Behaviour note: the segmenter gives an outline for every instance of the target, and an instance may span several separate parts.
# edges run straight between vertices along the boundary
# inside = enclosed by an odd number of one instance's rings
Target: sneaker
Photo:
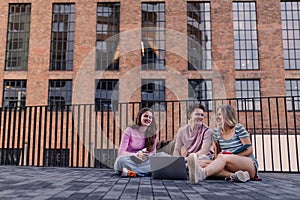
[[[191,184],[196,184],[200,181],[204,180],[206,177],[204,169],[201,168],[198,164],[198,159],[195,153],[192,153],[188,156],[187,160],[189,171],[189,177]]]
[[[121,174],[122,177],[136,177],[137,175],[135,172],[126,168],[123,168]]]
[[[248,172],[246,171],[242,171],[240,170],[236,172],[229,177],[231,178],[230,181],[237,182],[246,182],[250,180],[250,177]]]

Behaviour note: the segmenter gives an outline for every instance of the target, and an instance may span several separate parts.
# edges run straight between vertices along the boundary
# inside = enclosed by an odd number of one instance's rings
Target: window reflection
[[[165,3],[142,3],[142,39],[141,43],[142,63],[142,70],[165,70]]]
[[[51,61],[50,70],[73,70],[74,45],[75,13],[75,4],[53,4],[52,23],[51,47],[50,57]]]
[[[234,38],[235,64],[235,69],[240,70],[255,70],[259,69],[258,54],[257,36],[256,15],[256,8],[255,2],[233,2],[233,16]]]
[[[13,70],[11,71],[20,70],[27,70],[28,62],[28,55],[30,26],[31,4],[9,4],[9,18],[8,27],[7,40],[6,55],[5,70]]]
[[[282,3],[281,1],[281,11],[282,29],[283,45],[283,49],[284,63],[285,69],[295,69],[299,70],[300,68],[300,53],[298,47],[299,49],[300,39],[299,22],[300,10],[300,3],[299,1],[291,2],[287,2],[283,1]]]
[[[96,70],[119,70],[119,42],[120,20],[120,3],[98,3],[97,10],[96,41]]]
[[[210,15],[210,3],[201,3],[191,2],[187,4],[187,21],[188,43],[188,70],[207,70],[211,69],[211,38]]]

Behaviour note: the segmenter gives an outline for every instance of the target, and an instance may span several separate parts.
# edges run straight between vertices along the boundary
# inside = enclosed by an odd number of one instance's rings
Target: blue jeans
[[[114,164],[114,169],[117,174],[119,174],[121,173],[123,168],[126,168],[136,172],[137,176],[150,176],[151,174],[150,163],[149,158],[147,161],[140,164],[135,163],[130,157],[131,156],[118,156]],[[171,156],[163,152],[158,152],[160,153],[156,153],[155,156]]]

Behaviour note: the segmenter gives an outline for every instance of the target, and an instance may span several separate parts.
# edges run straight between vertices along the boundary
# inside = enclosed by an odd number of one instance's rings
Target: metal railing
[[[0,113],[0,165],[40,166],[79,167],[92,167],[111,168],[117,155],[117,151],[123,131],[128,125],[132,124],[141,105],[140,101],[135,103],[120,103],[111,110],[99,111],[99,107],[92,105],[78,105],[66,106],[63,110],[55,109],[45,106],[29,106],[21,109],[11,108],[1,108]],[[206,106],[205,121],[211,128],[215,127],[215,109],[222,104],[232,104],[237,110],[239,122],[245,126],[250,133],[255,155],[259,162],[259,171],[270,172],[300,172],[299,165],[300,115],[299,98],[291,97],[265,97],[267,98],[204,100],[200,102]],[[164,101],[162,110],[159,106],[155,107],[154,115],[158,124],[158,140],[170,140],[174,139],[179,128],[188,122],[186,113],[187,107],[193,102],[187,101]]]

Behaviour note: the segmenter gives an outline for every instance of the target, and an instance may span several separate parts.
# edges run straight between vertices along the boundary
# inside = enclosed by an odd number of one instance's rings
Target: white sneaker
[[[198,165],[198,159],[195,153],[191,153],[188,157],[187,160],[189,171],[189,177],[191,184],[196,184],[200,181],[204,180],[206,177],[205,171]]]
[[[248,172],[249,171],[244,171],[240,170],[236,172],[230,176],[230,181],[237,182],[246,182],[250,180],[250,176]]]

